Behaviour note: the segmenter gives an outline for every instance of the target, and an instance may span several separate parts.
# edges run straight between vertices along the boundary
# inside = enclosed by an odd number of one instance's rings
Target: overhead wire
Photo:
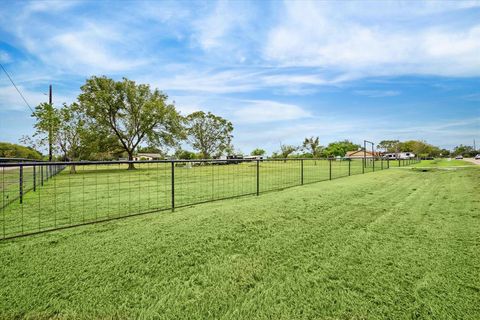
[[[6,75],[16,90],[22,98],[25,103],[32,112],[33,113],[34,111],[24,96],[15,83],[2,64],[0,62],[0,66],[3,71]]]

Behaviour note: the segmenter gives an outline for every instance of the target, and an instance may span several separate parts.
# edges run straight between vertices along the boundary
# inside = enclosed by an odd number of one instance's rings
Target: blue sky
[[[54,85],[54,104],[74,101],[85,79],[93,75],[105,75],[118,79],[125,77],[164,90],[184,115],[196,110],[209,110],[234,122],[234,146],[245,153],[259,146],[273,152],[283,143],[299,145],[305,136],[318,135],[324,145],[334,140],[349,139],[359,143],[365,139],[378,142],[383,139],[421,139],[448,149],[460,144],[471,144],[474,137],[480,145],[480,1],[332,2],[323,1],[309,2],[252,1],[216,2],[152,1],[148,2],[4,1],[0,13],[0,59],[32,106],[45,101],[49,83]],[[17,142],[22,135],[33,133],[30,112],[4,74],[0,74],[0,141]]]

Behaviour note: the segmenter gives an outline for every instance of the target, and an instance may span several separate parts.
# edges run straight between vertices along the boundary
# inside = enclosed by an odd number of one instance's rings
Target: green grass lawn
[[[87,165],[77,166],[77,174],[70,174],[69,167],[37,188],[36,192],[31,191],[25,194],[21,205],[17,199],[19,191],[18,180],[18,171],[3,171],[1,193],[4,205],[0,207],[0,238],[89,222],[134,214],[168,209],[172,207],[171,163],[136,164],[137,170],[126,170],[127,164],[105,165]],[[235,165],[175,166],[175,206],[179,207],[192,204],[256,193],[256,162],[250,162]],[[281,189],[301,184],[301,162],[297,160],[286,161],[264,161],[259,164],[259,192],[263,192]],[[330,163],[326,160],[305,160],[303,167],[304,184],[330,179]],[[349,161],[332,161],[332,179],[349,176]],[[354,175],[362,173],[362,161],[356,160],[350,163],[350,174]],[[25,174],[24,185],[32,186],[33,178]],[[376,171],[386,167],[386,162],[376,161]],[[373,171],[373,164],[369,162],[365,172]],[[17,200],[10,204],[11,199]]]
[[[434,160],[423,160],[419,163],[414,164],[411,166],[416,167],[448,167],[467,166],[474,165],[473,163],[466,161],[462,160],[450,159],[436,159]]]
[[[480,319],[480,313],[480,169],[472,167],[448,171],[389,170],[303,186],[265,194],[209,203],[180,209],[174,212],[157,213],[0,242],[0,318],[111,319],[139,318],[144,319],[457,319]]]

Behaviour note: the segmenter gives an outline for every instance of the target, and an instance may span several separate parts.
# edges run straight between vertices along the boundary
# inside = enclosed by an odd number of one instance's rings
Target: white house
[[[386,153],[384,156],[385,159],[395,160],[398,159],[410,159],[415,158],[415,154],[412,152],[401,152],[397,153]]]

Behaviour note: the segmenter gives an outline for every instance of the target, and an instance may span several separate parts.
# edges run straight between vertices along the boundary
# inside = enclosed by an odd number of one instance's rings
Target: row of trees
[[[301,146],[287,145],[282,144],[279,151],[274,152],[271,156],[276,158],[299,157],[328,157],[345,156],[348,151],[356,151],[363,147],[348,140],[337,141],[330,143],[325,147],[320,144],[319,137],[306,137]],[[473,147],[461,145],[456,147],[453,152],[446,149],[442,149],[420,140],[410,140],[402,142],[398,140],[382,140],[376,147],[378,151],[389,153],[408,152],[412,152],[421,157],[446,157],[450,156],[461,155],[473,157],[476,153]],[[251,154],[254,155],[266,155],[265,151],[261,149],[254,149]]]
[[[184,117],[177,110],[174,104],[167,102],[168,96],[157,89],[151,90],[149,85],[136,83],[125,78],[121,82],[105,77],[91,77],[82,87],[76,102],[69,105],[65,104],[59,109],[45,102],[37,106],[32,116],[36,119],[35,127],[36,131],[33,138],[27,137],[22,141],[39,146],[51,146],[61,153],[65,160],[92,159],[111,159],[125,153],[130,161],[141,146],[147,145],[148,150],[160,152],[169,148],[180,149],[181,142],[186,141],[205,158],[216,156],[231,148],[233,125],[227,120],[208,112],[198,111]],[[130,169],[135,168],[131,164]]]
[[[450,151],[446,149],[440,149],[440,148],[419,140],[410,140],[402,142],[398,140],[382,140],[377,146],[377,148],[385,152],[393,153],[400,152],[412,152],[421,157],[444,157],[452,155]]]
[[[31,147],[26,147],[21,145],[4,142],[0,142],[0,158],[20,158],[36,160],[42,160],[42,154],[36,150]]]
[[[311,136],[304,139],[303,144],[299,146],[280,144],[280,150],[273,153],[271,157],[276,158],[299,157],[314,158],[325,157],[344,156],[349,151],[354,151],[359,149],[360,145],[354,143],[348,140],[337,141],[330,143],[325,147],[320,144],[319,136],[315,137]],[[256,149],[252,151],[252,155],[264,155],[265,151],[261,149]]]

